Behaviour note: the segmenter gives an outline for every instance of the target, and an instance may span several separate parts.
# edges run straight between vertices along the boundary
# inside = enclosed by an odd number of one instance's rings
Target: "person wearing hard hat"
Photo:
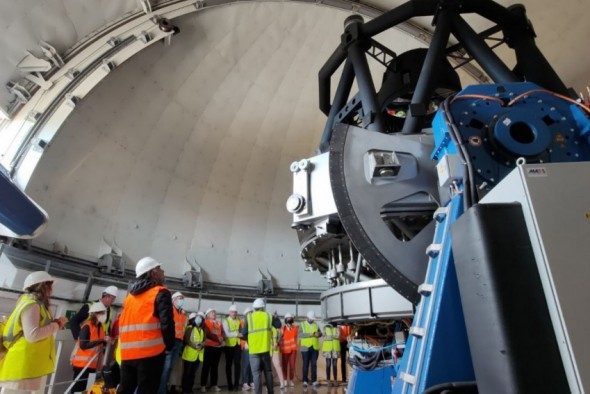
[[[100,302],[96,302],[89,307],[89,317],[83,325],[80,331],[78,339],[73,352],[71,361],[74,373],[73,379],[77,381],[75,385],[71,388],[71,392],[81,392],[85,390],[87,386],[87,381],[89,373],[94,373],[100,363],[102,357],[101,353],[107,342],[105,338],[105,334],[103,324],[106,320],[106,306]]]
[[[347,382],[347,362],[348,342],[351,337],[351,327],[348,325],[338,325],[337,328],[338,328],[340,349],[340,358],[341,372],[342,382]]]
[[[159,386],[165,359],[165,352],[172,350],[175,344],[175,325],[172,308],[171,292],[164,286],[165,279],[164,272],[159,262],[150,257],[144,257],[137,264],[135,268],[137,281],[133,283],[123,305],[123,309],[119,319],[119,333],[121,364],[121,379],[117,394],[133,394],[137,389],[137,394],[154,394]]]
[[[184,336],[184,348],[182,354],[183,364],[182,387],[182,394],[188,394],[192,393],[196,374],[200,363],[203,362],[204,354],[204,344],[205,338],[204,325],[205,315],[201,312],[196,313],[191,313],[189,316],[189,322],[186,328]]]
[[[176,360],[180,355],[183,346],[184,330],[186,322],[186,315],[183,309],[184,303],[184,295],[180,292],[175,292],[172,296],[173,312],[175,327],[175,339],[176,339],[174,348],[166,354],[166,356],[159,389],[159,394],[167,394],[168,390],[168,381],[173,367]]]
[[[337,327],[328,322],[324,327],[324,331],[322,347],[322,353],[325,359],[326,374],[326,378],[328,382],[328,386],[330,387],[334,386],[337,379],[337,367],[340,350],[340,344]],[[331,369],[332,369],[334,381],[331,378]]]
[[[210,307],[205,313],[206,317],[205,324],[205,333],[206,337],[205,344],[204,360],[201,375],[201,391],[206,392],[207,383],[210,377],[211,390],[215,391],[221,391],[217,384],[218,380],[218,368],[225,336],[221,323],[216,320],[216,310]]]
[[[54,372],[56,359],[54,334],[65,326],[68,321],[66,317],[53,318],[49,309],[49,300],[52,293],[54,279],[47,272],[39,271],[30,273],[25,279],[23,288],[24,292],[18,300],[15,308],[7,320],[2,334],[3,344],[8,350],[0,363],[0,387],[6,390],[21,390],[25,392],[33,392],[44,389],[46,376]]]
[[[316,317],[314,311],[309,311],[307,314],[307,319],[301,323],[298,335],[303,361],[303,386],[307,388],[308,382],[308,372],[311,364],[311,378],[313,386],[317,386],[319,384],[317,381],[317,361],[319,353],[319,337],[323,336],[315,321]]]
[[[113,312],[111,307],[117,296],[118,290],[116,286],[107,286],[102,292],[100,300],[96,300],[94,303],[100,302],[106,307],[106,319],[103,326],[106,337],[110,335],[110,328],[112,320],[114,320]],[[86,302],[72,318],[70,322],[70,328],[73,338],[77,341],[79,336],[82,325],[89,319],[89,309],[93,302]]]
[[[241,369],[241,352],[240,339],[242,335],[240,331],[241,327],[241,320],[237,317],[238,311],[236,304],[229,307],[229,315],[224,319],[222,324],[225,335],[224,351],[225,355],[225,367],[226,377],[228,384],[228,389],[230,391],[239,386]],[[232,377],[232,364],[234,369],[233,378]]]
[[[297,346],[298,328],[294,323],[294,316],[290,313],[286,313],[284,320],[285,324],[281,327],[282,335],[280,342],[280,346],[282,361],[282,369],[289,386],[294,387],[295,368],[296,362]]]
[[[242,335],[241,339],[242,361],[242,391],[247,391],[254,388],[252,372],[250,365],[249,356],[248,342]],[[248,317],[252,312],[252,308],[245,308],[243,315],[245,319],[241,321],[241,330],[243,330]]]
[[[269,313],[265,312],[265,303],[263,299],[259,298],[254,301],[253,306],[254,312],[247,316],[246,323],[242,331],[243,336],[247,339],[248,343],[250,364],[252,372],[256,394],[261,394],[262,390],[261,381],[261,374],[264,370],[267,390],[267,394],[273,394],[273,379],[271,362],[272,330],[271,332],[272,322],[272,317]]]

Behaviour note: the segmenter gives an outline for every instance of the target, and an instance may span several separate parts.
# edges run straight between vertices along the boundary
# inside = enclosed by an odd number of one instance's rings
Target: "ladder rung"
[[[430,244],[426,249],[426,254],[431,258],[435,258],[440,253],[441,249],[441,244]]]
[[[434,212],[433,216],[434,220],[435,220],[440,223],[441,222],[445,219],[448,213],[449,209],[448,207],[440,207]]]
[[[431,295],[434,289],[434,286],[431,284],[422,283],[418,288],[418,293],[425,297]]]
[[[425,333],[425,328],[419,327],[411,327],[409,331],[410,334],[420,338],[424,337]]]
[[[416,382],[416,377],[407,373],[403,372],[400,372],[400,379],[410,384],[414,385]]]

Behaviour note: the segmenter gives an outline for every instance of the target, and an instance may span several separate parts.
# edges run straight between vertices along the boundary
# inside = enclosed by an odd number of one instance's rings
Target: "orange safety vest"
[[[217,337],[221,337],[222,333],[222,328],[221,323],[216,320],[206,319],[205,324],[208,329],[213,335]],[[204,343],[205,347],[216,347],[221,346],[223,342],[218,341],[214,341],[210,339],[206,339]]]
[[[181,340],[183,340],[184,336],[184,329],[186,322],[186,315],[183,311],[179,311],[176,307],[173,306],[173,311],[175,326],[175,338]]]
[[[348,341],[348,337],[349,337],[351,333],[351,330],[350,326],[344,325],[340,325],[338,326],[339,336],[339,341],[340,343],[344,343]]]
[[[84,368],[87,364],[95,355],[99,354],[103,346],[99,345],[89,349],[83,350],[80,346],[80,341],[78,340],[76,344],[71,362],[74,367]],[[104,330],[101,323],[97,326],[93,325],[90,321],[86,321],[81,327],[88,326],[90,331],[89,342],[97,341],[105,338]],[[91,369],[96,369],[97,367],[100,356],[96,356],[93,360],[87,367]]]
[[[165,351],[165,346],[162,333],[160,320],[154,316],[154,306],[156,297],[160,291],[164,290],[168,291],[165,287],[158,285],[138,295],[129,294],[124,302],[119,324],[119,334],[121,354],[122,361],[129,360],[142,359],[158,355]]]
[[[281,327],[282,333],[282,339],[280,343],[281,349],[281,353],[286,354],[292,353],[293,351],[297,351],[297,344],[298,330],[297,326],[293,325],[289,329],[289,327],[285,325]]]

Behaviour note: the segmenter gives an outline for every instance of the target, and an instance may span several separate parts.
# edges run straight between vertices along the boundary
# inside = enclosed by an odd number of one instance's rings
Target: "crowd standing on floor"
[[[168,382],[177,360],[182,360],[182,393],[192,393],[199,367],[201,367],[200,392],[218,392],[218,367],[222,353],[225,357],[225,373],[228,390],[253,391],[260,394],[264,384],[269,394],[274,392],[273,367],[279,379],[278,384],[280,389],[295,385],[297,353],[301,352],[303,364],[301,379],[303,386],[318,386],[317,363],[322,338],[321,351],[326,361],[326,379],[330,386],[336,383],[338,359],[341,358],[341,380],[346,381],[346,346],[350,337],[350,327],[327,324],[320,330],[313,311],[308,312],[304,321],[297,325],[292,314],[287,313],[282,322],[276,312],[272,315],[267,311],[264,299],[256,299],[250,308],[245,309],[240,319],[236,305],[230,305],[227,318],[218,321],[216,310],[212,308],[187,315],[184,309],[184,295],[178,291],[173,294],[164,286],[165,278],[161,263],[150,257],[145,257],[136,264],[136,281],[131,286],[119,317],[115,319],[111,306],[116,299],[118,290],[113,285],[105,288],[100,299],[83,305],[79,312],[72,317],[70,328],[76,343],[70,359],[73,370],[72,393],[84,391],[89,374],[102,369],[105,387],[111,387],[121,394],[169,393]],[[0,380],[1,394],[17,392],[43,393],[46,376],[55,370],[55,351],[54,334],[65,327],[67,319],[63,317],[54,319],[48,308],[54,280],[47,272],[32,272],[25,280],[24,292],[4,327],[2,344],[7,350],[0,360]],[[31,359],[38,360],[34,363],[26,362]]]

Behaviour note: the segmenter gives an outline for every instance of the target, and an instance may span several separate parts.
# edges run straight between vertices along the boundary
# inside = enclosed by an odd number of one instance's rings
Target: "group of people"
[[[323,337],[322,353],[326,359],[326,377],[331,385],[336,379],[338,357],[343,359],[341,366],[342,380],[346,380],[345,352],[349,332],[347,327],[335,327],[327,323],[322,332],[319,328],[313,311],[308,312],[306,320],[297,327],[291,314],[286,314],[283,322],[275,315],[266,312],[264,299],[258,299],[243,312],[243,319],[238,318],[238,308],[233,304],[229,309],[227,317],[220,322],[214,309],[187,315],[184,311],[184,297],[179,291],[173,294],[164,286],[165,278],[161,263],[150,257],[145,257],[138,262],[135,269],[137,281],[132,284],[119,317],[115,319],[111,306],[117,296],[118,289],[112,285],[104,289],[99,300],[84,305],[71,321],[71,330],[76,343],[71,359],[76,384],[72,387],[71,393],[85,390],[88,373],[96,371],[103,361],[105,347],[110,343],[115,350],[116,362],[107,366],[110,387],[117,387],[117,393],[140,394],[157,392],[163,394],[168,392],[168,380],[176,360],[181,357],[183,366],[182,381],[182,393],[192,393],[198,368],[202,364],[200,384],[202,391],[221,391],[218,385],[218,366],[222,352],[225,356],[225,371],[229,390],[253,390],[258,394],[262,392],[262,374],[269,394],[273,393],[273,365],[280,380],[280,389],[294,385],[296,356],[300,350],[303,361],[303,385],[317,385],[317,361],[320,349],[319,338]],[[43,270],[29,274],[25,281],[24,291],[3,330],[3,344],[8,350],[0,362],[0,386],[3,394],[16,390],[43,391],[45,376],[55,371],[55,353],[54,334],[68,323],[65,317],[54,319],[49,311],[49,299],[52,293],[53,278]]]

